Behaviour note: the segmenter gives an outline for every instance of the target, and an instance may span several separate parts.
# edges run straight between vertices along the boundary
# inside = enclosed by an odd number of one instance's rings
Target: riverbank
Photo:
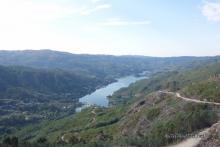
[[[79,102],[83,104],[83,105],[77,108],[76,107],[76,112],[79,112],[84,108],[88,107],[92,105],[95,105],[103,107],[108,107],[109,105],[109,101],[108,97],[112,95],[114,95],[112,94],[122,88],[127,87],[131,84],[136,82],[137,81],[148,77],[141,77],[131,76],[127,76],[122,78],[117,79],[117,81],[99,89],[98,89],[92,93],[83,97],[79,99]]]

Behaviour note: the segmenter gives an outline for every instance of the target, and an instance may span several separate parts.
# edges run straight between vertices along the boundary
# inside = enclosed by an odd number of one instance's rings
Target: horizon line
[[[50,51],[64,53],[75,55],[83,55],[100,56],[114,56],[118,57],[129,56],[143,57],[156,58],[170,58],[187,57],[198,57],[196,58],[203,57],[216,57],[220,56],[219,54],[215,55],[206,55],[208,56],[204,55],[185,55],[169,56],[165,56],[149,55],[133,54],[111,54],[97,53],[91,54],[93,53],[76,53],[68,51],[64,51],[53,49],[14,49],[10,50],[9,48],[9,50],[5,49],[0,49],[0,52],[17,52],[34,51]]]

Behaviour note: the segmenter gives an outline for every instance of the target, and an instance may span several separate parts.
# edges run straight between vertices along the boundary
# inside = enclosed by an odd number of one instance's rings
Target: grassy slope
[[[118,118],[122,117],[123,108],[112,109],[96,108],[91,107],[91,108],[84,109],[83,111],[79,113],[74,116],[71,116],[66,118],[51,122],[44,122],[38,125],[32,126],[27,127],[17,134],[18,136],[22,136],[26,138],[26,137],[30,136],[34,137],[31,140],[33,141],[40,137],[44,136],[48,136],[49,141],[53,142],[57,141],[57,137],[59,137],[66,132],[76,132],[84,130],[83,132],[88,131],[90,131],[90,134],[83,134],[86,136],[84,136],[87,141],[91,135],[92,137],[92,132],[93,128],[97,128],[100,124],[104,126],[104,122],[108,123],[107,122],[112,120],[112,118]],[[94,109],[97,114],[97,115],[91,114]],[[93,117],[95,117],[96,121],[92,124]],[[25,136],[26,132],[33,132],[28,134],[28,136]],[[38,128],[40,127],[41,129]]]
[[[133,84],[127,88],[124,88],[120,90],[115,93],[110,101],[113,104],[120,104],[127,103],[129,99],[131,99],[138,96],[138,95],[142,95],[147,94],[151,92],[163,89],[166,89],[172,91],[179,91],[183,94],[189,97],[191,97],[199,99],[206,99],[212,101],[220,102],[220,93],[218,89],[220,88],[220,75],[219,77],[220,71],[220,63],[216,63],[218,64],[207,65],[204,67],[192,70],[184,71],[174,71],[163,73],[158,73],[149,79],[143,80],[135,84]],[[209,77],[214,77],[213,76],[217,78],[211,78]]]
[[[145,144],[147,146],[159,146],[168,144],[178,140],[166,138],[164,136],[171,134],[190,133],[209,126],[218,120],[215,111],[209,111],[213,109],[204,105],[193,104],[171,97],[162,95],[152,94],[140,99],[140,100],[133,104],[122,107],[116,107],[111,109],[91,108],[86,109],[79,113],[75,116],[51,122],[45,122],[39,125],[29,127],[16,134],[20,137],[32,137],[30,141],[35,141],[41,137],[46,137],[51,142],[62,142],[61,137],[65,134],[65,139],[74,144],[84,142],[88,144],[93,142],[104,143],[111,145],[134,145],[136,146]],[[91,112],[95,110],[96,116]]]

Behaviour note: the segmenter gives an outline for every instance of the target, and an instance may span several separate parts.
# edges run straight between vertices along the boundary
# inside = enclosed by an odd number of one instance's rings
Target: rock
[[[211,127],[209,131],[205,136],[200,142],[198,146],[196,147],[220,147],[220,120],[219,122],[215,124]]]
[[[61,138],[62,142],[67,143],[76,144],[81,142],[82,141],[78,133],[66,133],[68,134],[64,134]]]

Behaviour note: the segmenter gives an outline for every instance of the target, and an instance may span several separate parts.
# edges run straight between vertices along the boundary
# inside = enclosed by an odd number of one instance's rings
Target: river
[[[83,108],[93,105],[101,106],[104,107],[108,107],[108,100],[107,96],[111,95],[116,91],[124,87],[128,87],[130,84],[135,82],[139,80],[147,78],[148,77],[143,77],[127,76],[128,77],[124,77],[117,80],[117,82],[112,83],[108,85],[105,87],[98,89],[94,92],[79,99],[80,102],[84,104],[82,107],[76,108],[76,112],[80,112]]]

